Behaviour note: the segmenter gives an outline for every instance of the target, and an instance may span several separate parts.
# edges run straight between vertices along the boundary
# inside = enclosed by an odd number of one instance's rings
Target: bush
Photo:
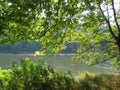
[[[15,67],[11,70],[11,74],[8,80],[7,79],[8,83],[6,86],[6,89],[9,90],[70,90],[74,87],[75,83],[74,79],[70,76],[68,76],[58,71],[53,69],[49,66],[44,65],[46,64],[41,63],[37,64],[33,62],[28,58],[27,57],[24,61],[23,59],[21,66],[18,67],[14,66]]]
[[[119,90],[120,86],[120,74],[104,74],[98,75],[87,73],[83,73],[85,74],[81,74],[77,79],[77,83],[78,81],[77,86],[77,90]]]
[[[11,78],[11,76],[12,70],[8,69],[9,70],[1,70],[0,68],[0,90],[4,90],[8,84],[8,82]]]

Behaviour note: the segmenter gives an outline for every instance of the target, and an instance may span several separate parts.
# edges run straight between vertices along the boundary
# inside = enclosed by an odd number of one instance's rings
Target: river
[[[91,66],[89,66],[81,62],[76,61],[72,60],[72,57],[75,55],[67,54],[60,54],[52,56],[47,56],[43,55],[34,57],[34,55],[32,54],[0,54],[0,67],[3,69],[7,69],[12,68],[13,61],[14,62],[18,65],[20,65],[22,59],[26,57],[32,58],[30,59],[34,61],[35,61],[35,62],[43,59],[44,56],[44,62],[48,65],[49,65],[53,68],[60,70],[66,73],[66,72],[70,71],[73,75],[77,75],[84,72],[97,73],[95,74],[105,73],[109,73],[118,72],[118,70],[114,68],[113,69],[110,65],[106,64],[103,64]]]

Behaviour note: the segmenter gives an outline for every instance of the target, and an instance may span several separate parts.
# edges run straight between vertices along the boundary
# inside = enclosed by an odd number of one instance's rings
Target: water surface
[[[26,57],[32,58],[30,59],[36,62],[40,60],[42,60],[43,57],[45,57],[44,59],[45,59],[44,62],[54,68],[62,71],[67,73],[69,70],[72,74],[73,75],[77,75],[84,72],[97,73],[95,74],[106,73],[110,73],[117,72],[117,70],[112,68],[111,66],[103,64],[91,66],[89,66],[83,63],[76,61],[72,60],[72,57],[75,55],[62,54],[51,56],[46,56],[46,58],[43,54],[42,56],[33,57],[35,56],[32,54],[0,54],[0,66],[3,70],[4,69],[12,68],[13,61],[14,62],[18,65],[20,65],[22,59]]]

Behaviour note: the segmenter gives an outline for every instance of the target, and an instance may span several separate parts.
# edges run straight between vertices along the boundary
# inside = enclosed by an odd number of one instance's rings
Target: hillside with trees
[[[32,54],[36,52],[34,51],[39,51],[41,49],[41,45],[42,44],[33,42],[29,43],[22,42],[14,45],[5,44],[1,44],[0,47],[0,53],[2,54],[4,53],[9,54],[7,53],[11,54],[9,53],[14,54]],[[76,54],[78,49],[79,49],[79,44],[75,43],[68,43],[67,42],[66,47],[63,51],[62,49],[60,52],[57,53],[68,54]]]

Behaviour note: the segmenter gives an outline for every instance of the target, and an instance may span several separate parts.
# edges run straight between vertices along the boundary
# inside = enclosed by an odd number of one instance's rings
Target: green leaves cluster
[[[41,42],[43,47],[41,50],[42,52],[47,50],[51,50],[55,53],[65,48],[65,43],[70,42],[76,42],[80,44],[80,49],[78,50],[79,56],[78,60],[81,60],[87,62],[92,60],[92,61],[97,63],[98,61],[99,60],[106,61],[106,59],[111,58],[118,57],[120,44],[118,46],[120,39],[119,41],[119,37],[120,29],[118,24],[119,18],[119,10],[114,10],[114,0],[26,0],[5,0],[7,1],[1,0],[0,3],[0,42],[3,43],[10,43],[14,44],[14,43],[22,41],[29,42],[33,41],[37,42]],[[109,8],[112,7],[113,14],[112,18],[110,15],[110,11]],[[101,44],[106,43],[104,46]],[[86,59],[87,56],[87,60]]]

